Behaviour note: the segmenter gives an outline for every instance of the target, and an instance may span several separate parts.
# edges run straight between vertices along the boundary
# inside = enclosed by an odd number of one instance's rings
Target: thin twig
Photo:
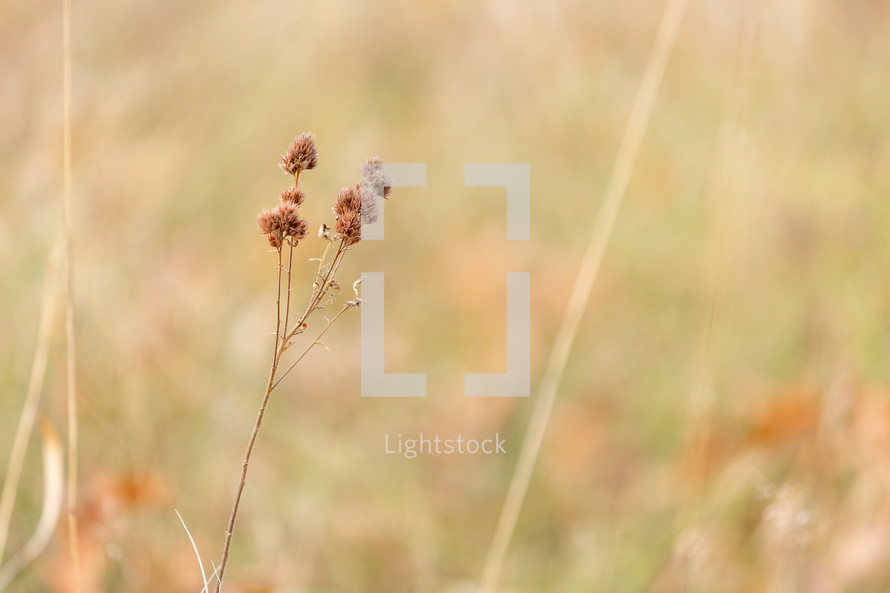
[[[257,414],[256,421],[249,440],[242,465],[241,475],[228,524],[221,563],[219,569],[218,579],[215,591],[219,593],[228,559],[231,541],[243,491],[246,481],[246,476],[250,458],[256,438],[258,434],[272,389],[272,385],[281,355],[281,345],[279,341],[281,321],[281,309],[280,305],[281,289],[282,263],[281,249],[278,248],[278,285],[276,299],[276,319],[275,344],[269,378],[262,402]]]
[[[347,249],[345,246],[345,241],[341,240],[333,260],[324,277],[322,283],[317,290],[313,291],[313,295],[307,308],[303,314],[284,338],[284,350],[289,349],[288,340],[298,333],[301,333],[303,325],[309,317],[319,306],[323,297],[326,293]]]
[[[281,308],[280,304],[282,279],[282,257],[281,250],[280,247],[277,251],[278,256],[277,275],[276,309],[276,328],[275,333],[276,337],[273,352],[273,360],[277,355],[279,347],[279,340],[281,336]]]
[[[286,332],[288,328],[292,282],[292,268],[294,243],[288,240],[289,250],[289,254],[287,272],[287,297],[285,311],[284,328]],[[295,187],[298,187],[300,174],[298,171],[294,176],[294,183]],[[279,347],[276,343],[276,351]],[[276,335],[278,335],[279,331],[276,331]]]
[[[319,260],[319,264],[318,269],[316,273],[316,280],[313,286],[313,297],[316,291],[320,288],[318,281],[322,275],[322,269],[333,241],[328,240],[324,251],[321,258]]]
[[[271,388],[274,389],[293,369],[308,353],[314,346],[318,345],[320,340],[331,326],[342,313],[351,307],[347,305],[342,308],[326,325],[315,339],[306,349],[288,368],[278,379]]]
[[[242,495],[246,482],[246,477],[251,454],[260,428],[271,393],[279,358],[276,351],[276,357],[271,369],[267,385],[247,447],[242,465],[241,475],[227,529],[222,559],[219,569],[218,581],[215,591],[219,593],[228,559],[229,550]]]
[[[530,480],[551,413],[556,393],[574,343],[575,338],[618,214],[669,55],[688,0],[670,0],[662,17],[654,46],[650,54],[608,185],[600,214],[597,219],[564,315],[537,398],[517,464],[487,557],[481,580],[481,588],[484,593],[493,593],[496,589],[503,563]]]
[[[289,243],[289,255],[287,271],[287,296],[285,310],[284,327],[286,332],[288,327],[289,319],[292,284],[292,273],[293,251],[294,247],[293,243]]]

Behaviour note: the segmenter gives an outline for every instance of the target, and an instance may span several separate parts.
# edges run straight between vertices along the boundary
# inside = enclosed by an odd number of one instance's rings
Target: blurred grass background
[[[533,401],[463,399],[463,373],[502,371],[506,271],[532,271],[533,385],[537,384],[595,217],[663,6],[652,2],[561,1],[246,3],[174,2],[73,3],[74,198],[81,439],[81,557],[85,591],[200,591],[194,554],[172,509],[181,511],[207,562],[218,557],[245,444],[267,375],[274,302],[274,262],[255,226],[255,211],[274,203],[287,181],[275,164],[295,133],[316,132],[321,164],[304,178],[312,227],[328,220],[338,187],[356,182],[365,156],[428,164],[427,188],[399,188],[386,206],[386,242],[361,244],[341,270],[344,287],[363,271],[386,271],[386,358],[389,371],[428,373],[428,397],[420,401],[359,398],[359,315],[347,316],[274,397],[257,445],[227,574],[231,593],[320,591],[458,592],[478,578]],[[780,3],[713,0],[690,2],[618,222],[558,397],[553,419],[504,569],[503,591],[878,592],[890,587],[890,403],[888,392],[890,125],[890,8],[878,1],[787,0]],[[9,0],[0,9],[0,466],[5,467],[30,368],[46,262],[61,216],[61,8],[56,2]],[[506,242],[503,195],[497,190],[463,187],[464,162],[527,162],[532,172],[532,241]],[[402,458],[383,455],[383,434],[420,432],[508,437],[508,456]],[[737,83],[738,55],[746,25],[754,30],[732,182],[721,186],[719,153]],[[13,590],[71,592],[62,526],[56,541]],[[13,549],[33,530],[41,502],[40,459],[33,442],[10,537]],[[712,302],[717,304],[705,371],[712,404],[701,420],[690,404],[702,325]],[[41,410],[64,427],[64,348],[59,324]],[[298,287],[306,295],[321,241],[301,244]]]

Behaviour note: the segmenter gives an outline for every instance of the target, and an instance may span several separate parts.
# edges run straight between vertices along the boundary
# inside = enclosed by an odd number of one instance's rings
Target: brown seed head
[[[361,239],[361,216],[359,212],[355,211],[347,211],[342,214],[338,215],[336,221],[336,229],[339,234],[345,241],[346,246],[350,246],[358,243]]]
[[[308,229],[308,222],[300,216],[298,207],[294,204],[290,202],[283,202],[277,208],[281,222],[281,227],[284,237],[291,239],[291,244],[296,245],[300,239],[304,238]]]
[[[317,166],[318,152],[314,135],[309,133],[301,133],[294,141],[286,153],[281,156],[281,161],[280,166],[283,171],[293,176],[298,175],[301,171],[313,169]]]
[[[275,208],[262,210],[258,215],[257,221],[261,231],[266,235],[271,246],[279,250],[287,239],[294,246],[306,235],[308,228],[308,222],[299,215],[298,207],[294,204],[287,201]]]
[[[270,245],[276,249],[280,249],[284,238],[281,215],[278,208],[266,209],[259,213],[257,219],[258,225],[262,233],[266,234]]]
[[[348,212],[353,212],[360,215],[362,203],[360,186],[357,183],[355,186],[345,187],[341,189],[333,209],[334,212],[338,217]]]
[[[280,199],[282,203],[291,203],[299,207],[305,200],[305,193],[302,189],[295,186],[291,186],[281,192]]]

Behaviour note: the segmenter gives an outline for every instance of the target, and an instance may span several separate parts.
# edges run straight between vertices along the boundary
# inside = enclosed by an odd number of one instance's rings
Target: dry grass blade
[[[24,405],[13,441],[7,473],[0,499],[0,563],[2,561],[7,539],[11,517],[28,443],[37,415],[39,399],[43,388],[53,324],[57,307],[59,271],[63,245],[62,241],[63,235],[57,233],[57,239],[48,264],[43,294],[36,346]]]
[[[688,403],[688,428],[687,442],[698,449],[696,453],[697,474],[703,477],[706,473],[710,411],[713,405],[713,369],[716,357],[713,344],[724,305],[726,280],[733,267],[730,258],[730,244],[735,232],[735,212],[740,190],[739,185],[741,177],[740,163],[744,161],[744,145],[745,133],[742,116],[747,103],[751,84],[753,51],[756,34],[756,21],[750,19],[742,21],[734,80],[734,88],[727,105],[728,115],[723,123],[714,174],[709,197],[713,220],[708,252],[711,256],[708,266],[708,304],[702,319],[698,337]]]
[[[4,591],[18,574],[29,564],[40,555],[51,539],[60,515],[64,491],[63,451],[58,435],[49,422],[41,417],[40,424],[43,443],[44,496],[39,522],[32,537],[18,553],[12,557],[8,563],[0,569],[0,592]]]
[[[685,507],[678,515],[676,533],[680,538],[697,524],[705,524],[699,516],[704,511],[701,507],[705,491],[711,445],[711,418],[714,401],[714,368],[717,357],[714,344],[714,335],[718,331],[724,306],[726,281],[730,270],[729,249],[735,230],[736,205],[739,197],[740,165],[744,159],[744,130],[742,117],[746,107],[751,84],[753,51],[757,29],[755,20],[749,18],[742,21],[735,70],[733,91],[728,98],[727,115],[723,123],[709,199],[713,220],[708,252],[711,256],[708,266],[708,304],[703,316],[697,338],[692,379],[688,396],[686,441],[693,452],[695,477]],[[670,576],[682,585],[688,577],[689,566],[680,564]]]
[[[502,566],[530,480],[551,413],[554,399],[617,217],[670,52],[688,0],[670,0],[661,19],[655,43],[649,57],[607,188],[601,211],[597,219],[549,360],[515,470],[483,571],[481,587],[485,593],[492,593],[496,589]]]
[[[178,510],[174,509],[174,511],[179,519],[189,539],[195,553],[204,585],[202,589],[202,593],[205,593],[208,589],[209,582],[205,571],[200,553],[194,540],[184,520]],[[215,570],[213,575],[211,575],[211,579],[215,574]]]

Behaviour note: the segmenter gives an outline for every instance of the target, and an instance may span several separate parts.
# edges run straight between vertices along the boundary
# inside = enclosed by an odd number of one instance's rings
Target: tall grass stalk
[[[707,476],[711,443],[711,419],[714,401],[715,368],[718,356],[714,346],[714,335],[718,328],[724,305],[726,287],[730,272],[729,249],[734,235],[740,176],[740,165],[744,157],[744,113],[749,100],[752,73],[753,51],[757,30],[756,18],[744,13],[741,24],[732,85],[727,98],[708,198],[708,205],[712,212],[707,252],[709,256],[706,269],[708,302],[700,323],[686,408],[687,446],[693,453],[693,471],[695,478],[677,520],[676,535],[678,539],[695,532],[702,534],[707,523],[707,513],[704,508],[705,480]],[[669,559],[662,572],[667,571],[667,577],[656,576],[655,582],[667,578],[676,581],[675,585],[684,588],[689,576],[690,557]],[[687,540],[686,551],[694,547]],[[675,546],[673,554],[682,546]]]
[[[548,362],[514,472],[482,573],[481,588],[484,593],[492,593],[496,590],[505,557],[530,480],[552,410],[556,394],[618,214],[671,50],[688,0],[669,0],[660,22],[659,29],[634,101],[630,116],[609,181],[601,210],[597,218]]]

